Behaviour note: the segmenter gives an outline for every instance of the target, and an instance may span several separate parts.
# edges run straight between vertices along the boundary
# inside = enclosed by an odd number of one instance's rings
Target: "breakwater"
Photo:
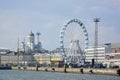
[[[61,72],[70,73],[74,73],[87,74],[96,74],[109,75],[119,75],[120,77],[120,69],[103,69],[89,68],[58,68],[54,67],[56,68],[46,67],[12,67],[13,70],[25,70],[36,71],[40,71],[53,72]]]

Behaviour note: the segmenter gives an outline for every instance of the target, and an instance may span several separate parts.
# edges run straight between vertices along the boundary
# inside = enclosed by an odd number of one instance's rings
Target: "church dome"
[[[30,32],[29,36],[34,36],[34,32],[33,34],[31,30],[31,34]]]

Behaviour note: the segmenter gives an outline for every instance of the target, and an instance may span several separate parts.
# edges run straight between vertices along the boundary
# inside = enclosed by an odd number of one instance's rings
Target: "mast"
[[[17,45],[17,63],[19,67],[19,38],[18,36]]]
[[[98,44],[98,22],[100,22],[100,18],[94,18],[95,26],[95,32],[94,45],[94,58],[96,63],[97,63],[98,51],[97,52]]]

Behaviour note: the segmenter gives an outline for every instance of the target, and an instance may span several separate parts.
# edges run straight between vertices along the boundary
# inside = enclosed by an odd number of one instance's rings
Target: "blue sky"
[[[17,40],[19,36],[21,42],[24,38],[25,38],[27,42],[27,37],[31,30],[35,33],[37,32],[41,32],[40,40],[41,40],[43,48],[50,50],[52,50],[60,46],[59,41],[60,30],[66,20],[75,18],[79,19],[83,22],[87,29],[89,36],[90,47],[92,44],[93,46],[94,36],[94,25],[93,18],[98,17],[100,18],[99,27],[99,44],[103,44],[109,42],[120,42],[120,36],[119,38],[120,32],[120,7],[120,0],[0,0],[0,43],[0,47],[15,49],[16,49],[17,45]]]

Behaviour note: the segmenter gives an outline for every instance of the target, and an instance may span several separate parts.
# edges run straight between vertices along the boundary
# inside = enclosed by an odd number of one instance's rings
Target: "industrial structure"
[[[98,18],[94,18],[95,26],[95,33],[94,46],[94,56],[93,61],[94,59],[97,64],[97,59],[98,55],[97,51],[98,45],[98,22],[100,22],[100,19]]]

